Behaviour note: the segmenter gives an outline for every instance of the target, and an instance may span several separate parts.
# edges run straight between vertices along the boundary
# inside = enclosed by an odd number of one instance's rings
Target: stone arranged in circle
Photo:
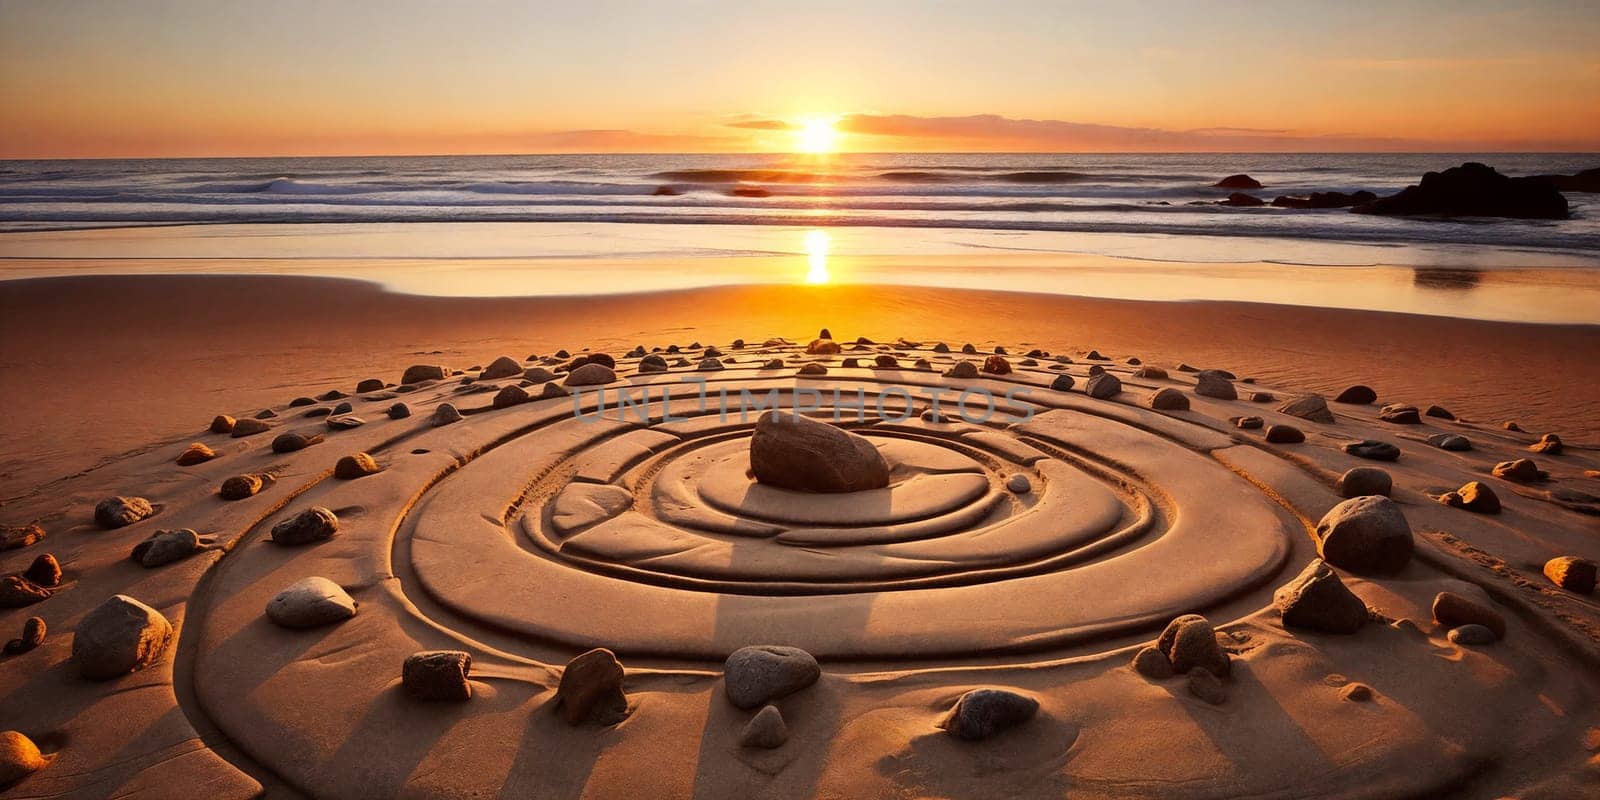
[[[463,418],[461,414],[454,405],[447,403],[441,403],[430,417],[430,422],[434,427],[439,427],[457,422]]]
[[[1334,398],[1335,402],[1350,404],[1370,404],[1376,401],[1377,397],[1376,391],[1367,386],[1358,384],[1346,388]]]
[[[213,449],[202,443],[191,443],[178,457],[175,463],[180,466],[188,466],[198,464],[213,459],[217,455]]]
[[[597,648],[584,653],[571,660],[563,671],[559,686],[553,701],[558,714],[569,726],[589,723],[612,726],[628,715],[628,702],[623,689],[624,668],[609,649]]]
[[[1434,404],[1427,407],[1423,412],[1425,416],[1450,420],[1455,420],[1456,416],[1446,408],[1440,405]]]
[[[1335,419],[1324,398],[1316,395],[1308,395],[1289,400],[1276,409],[1281,413],[1314,422],[1329,424],[1335,423]]]
[[[1144,647],[1137,651],[1131,663],[1132,668],[1141,675],[1152,680],[1162,680],[1172,677],[1175,673],[1171,662],[1167,655],[1154,645]]]
[[[1039,708],[1038,700],[1011,691],[985,688],[970,691],[961,696],[940,726],[955,738],[966,741],[981,741],[1027,722],[1035,716]]]
[[[1548,480],[1548,473],[1539,469],[1531,459],[1516,459],[1511,461],[1499,462],[1493,467],[1492,474],[1496,477],[1516,482],[1536,482]]]
[[[257,434],[266,434],[267,430],[272,430],[272,426],[256,419],[242,419],[234,424],[234,430],[229,434],[236,438],[252,437]]]
[[[1489,486],[1479,481],[1471,481],[1454,491],[1445,493],[1438,498],[1440,502],[1453,507],[1461,508],[1478,513],[1489,514],[1498,514],[1502,509],[1501,501]]]
[[[1563,442],[1558,435],[1551,433],[1547,433],[1542,436],[1540,440],[1528,448],[1532,452],[1553,455],[1557,455],[1561,453],[1563,449]]]
[[[109,598],[81,619],[74,632],[71,659],[81,675],[92,680],[110,680],[145,668],[158,661],[174,638],[174,631],[169,621],[156,610],[127,595],[117,594]]]
[[[1343,451],[1349,454],[1366,459],[1391,462],[1398,460],[1401,453],[1400,449],[1394,444],[1377,440],[1364,440],[1357,442],[1349,442],[1342,446]]]
[[[1184,674],[1195,668],[1204,668],[1214,675],[1224,677],[1230,674],[1231,668],[1228,655],[1217,640],[1216,633],[1207,619],[1199,615],[1189,614],[1175,618],[1163,631],[1157,641],[1156,648],[1168,658],[1175,673]]]
[[[531,395],[521,386],[509,385],[500,389],[492,400],[490,405],[495,409],[503,409],[531,401]]]
[[[469,678],[472,661],[471,655],[465,651],[451,650],[419,651],[406,658],[402,667],[402,686],[407,695],[417,700],[435,702],[463,702],[471,699],[472,690]]]
[[[834,426],[788,412],[766,411],[758,421],[750,444],[750,465],[756,480],[763,484],[800,491],[827,493],[855,492],[886,487],[889,482],[889,465],[869,440]]]
[[[1343,473],[1337,482],[1336,489],[1342,497],[1349,498],[1371,495],[1390,496],[1393,485],[1391,476],[1384,470],[1374,467],[1352,467]]]
[[[364,452],[359,452],[339,458],[334,469],[334,476],[339,479],[350,480],[374,474],[380,471],[380,467],[372,456]]]
[[[1206,370],[1197,374],[1197,383],[1193,393],[1197,395],[1226,400],[1237,400],[1237,391],[1230,380],[1211,370]]]
[[[740,736],[740,745],[747,748],[774,749],[786,743],[789,737],[787,726],[779,709],[773,705],[766,705],[748,722]]]
[[[1396,404],[1384,406],[1380,411],[1379,419],[1383,421],[1398,424],[1420,424],[1421,420],[1419,411],[1415,406]]]
[[[1270,443],[1277,443],[1288,444],[1305,442],[1305,435],[1299,429],[1289,425],[1281,424],[1274,424],[1267,427],[1265,433],[1265,440]]]
[[[1504,617],[1487,605],[1467,598],[1457,593],[1445,591],[1437,594],[1432,603],[1431,609],[1433,620],[1444,628],[1455,628],[1463,625],[1474,624],[1483,626],[1493,632],[1495,638],[1504,638],[1507,630]]]
[[[1400,571],[1409,563],[1415,546],[1412,531],[1398,505],[1388,498],[1380,496],[1364,496],[1342,501],[1323,516],[1316,529],[1318,553],[1328,564],[1359,573],[1390,574]]]
[[[1500,638],[1491,629],[1479,624],[1466,624],[1449,630],[1447,636],[1450,642],[1460,645],[1475,646],[1492,644]]]
[[[727,698],[736,708],[752,709],[797,692],[816,683],[822,672],[815,658],[805,651],[794,647],[775,645],[759,645],[740,648],[729,655],[724,664],[724,687]]]
[[[1091,397],[1098,399],[1109,399],[1122,391],[1121,382],[1117,377],[1109,373],[1102,372],[1091,376],[1087,382],[1085,392]]]
[[[508,356],[500,356],[483,369],[478,376],[480,380],[496,380],[521,374],[523,369],[520,363]]]
[[[1472,449],[1471,442],[1465,436],[1447,433],[1440,433],[1428,437],[1427,443],[1442,450],[1458,452],[1468,451]]]
[[[969,361],[962,360],[956,363],[949,369],[943,373],[943,377],[962,379],[978,378],[978,369],[976,365]]]
[[[283,454],[298,451],[319,443],[323,441],[323,437],[319,435],[307,436],[297,432],[287,432],[275,438],[270,446],[274,453]]]
[[[276,594],[266,605],[265,612],[269,620],[280,627],[300,629],[324,626],[352,618],[357,612],[357,604],[345,590],[336,583],[324,577],[311,576],[292,583]]]
[[[567,386],[590,386],[610,384],[617,380],[616,374],[612,368],[599,363],[589,363],[569,372],[563,383]]]
[[[1146,403],[1151,409],[1169,411],[1186,411],[1190,409],[1190,404],[1188,398],[1176,389],[1168,387],[1159,390],[1151,394],[1147,399]]]
[[[18,655],[32,651],[44,642],[48,631],[46,623],[41,617],[34,616],[28,618],[24,623],[20,637],[8,641],[3,648],[3,652],[8,655]],[[0,785],[5,785],[1,780]]]
[[[1551,582],[1565,590],[1581,594],[1592,594],[1596,588],[1597,570],[1596,562],[1589,559],[1572,556],[1560,556],[1551,559],[1544,564],[1543,573]]]
[[[275,524],[270,531],[270,538],[275,543],[288,546],[295,546],[324,541],[333,537],[338,531],[338,519],[334,512],[324,507],[314,506]]]
[[[61,581],[63,574],[58,561],[54,555],[49,553],[44,553],[37,556],[21,574],[22,578],[38,586],[49,588],[58,586]]]
[[[225,500],[241,500],[253,496],[263,488],[265,482],[261,476],[254,474],[244,474],[228,478],[222,483],[219,489],[219,495]]]
[[[414,365],[409,367],[404,371],[400,383],[404,385],[418,384],[427,381],[443,380],[447,374],[447,368],[437,365]]]
[[[94,515],[96,523],[105,529],[115,529],[128,526],[151,516],[156,512],[153,504],[145,498],[134,496],[114,496],[101,501],[95,506]]]
[[[17,730],[0,731],[0,786],[8,787],[25,777],[47,766],[49,762],[30,738]]]
[[[148,539],[133,548],[130,556],[131,560],[147,568],[155,568],[187,558],[204,549],[202,540],[196,531],[188,529],[158,531]]]
[[[991,355],[986,358],[981,371],[988,373],[998,375],[1010,374],[1013,370],[1008,360],[999,355]]]
[[[1337,574],[1322,560],[1314,559],[1294,579],[1276,590],[1272,601],[1280,613],[1285,627],[1302,628],[1337,634],[1354,634],[1369,620],[1370,616],[1365,603],[1345,586]]]

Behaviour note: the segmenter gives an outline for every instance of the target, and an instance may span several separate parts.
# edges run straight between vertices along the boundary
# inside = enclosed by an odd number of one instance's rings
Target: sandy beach
[[[1229,365],[1241,375],[1328,394],[1354,383],[1370,383],[1387,397],[1420,404],[1437,403],[1486,425],[1515,420],[1529,431],[1558,431],[1577,442],[1600,440],[1600,398],[1586,389],[1600,381],[1600,364],[1580,355],[1600,349],[1600,328],[1580,325],[1532,325],[1250,303],[1161,303],[909,287],[829,286],[734,287],[593,298],[443,298],[391,293],[362,282],[308,278],[169,275],[0,282],[0,382],[13,410],[0,425],[0,435],[18,445],[0,465],[0,498],[9,498],[122,453],[183,438],[216,413],[241,413],[271,406],[283,395],[393,373],[420,359],[440,359],[466,367],[505,353],[518,355],[588,347],[618,353],[643,343],[726,342],[740,336],[797,335],[824,327],[887,340],[900,336],[973,343],[987,349],[1004,342],[1048,349],[1097,348],[1112,356]]]
[[[1339,4],[1316,0],[1157,3],[649,2],[258,3],[246,0],[0,1],[0,800],[1600,800],[1600,7],[1566,0]]]
[[[4,554],[4,572],[20,576],[46,551],[62,572],[56,585],[0,618],[10,629],[37,615],[56,633],[0,670],[0,712],[22,725],[50,763],[6,796],[466,796],[697,797],[1302,797],[1310,774],[1324,796],[1576,797],[1595,789],[1600,605],[1543,574],[1552,558],[1593,556],[1600,490],[1593,326],[1537,325],[1244,303],[1165,303],[885,286],[740,287],[590,298],[431,298],[325,277],[105,276],[0,282],[6,441],[4,524],[43,529],[43,541]],[[776,399],[862,441],[888,465],[878,489],[817,496],[762,482],[756,413],[725,416],[696,396],[703,385],[716,397]],[[83,629],[116,592],[178,631],[147,633],[132,676],[88,681]],[[1340,523],[1403,539],[1403,557],[1331,534]],[[999,415],[967,419],[961,391],[993,398]],[[429,673],[401,664],[417,651],[448,651]],[[1543,477],[1497,467],[1525,457]],[[1381,510],[1384,524],[1338,520]],[[643,410],[616,406],[632,390]]]

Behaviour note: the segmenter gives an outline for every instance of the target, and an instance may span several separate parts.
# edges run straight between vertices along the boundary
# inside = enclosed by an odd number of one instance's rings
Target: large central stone
[[[890,472],[887,462],[869,440],[831,425],[788,412],[766,411],[758,421],[751,443],[750,460],[752,471],[759,483],[787,489],[823,493],[843,493],[885,488],[889,482]]]

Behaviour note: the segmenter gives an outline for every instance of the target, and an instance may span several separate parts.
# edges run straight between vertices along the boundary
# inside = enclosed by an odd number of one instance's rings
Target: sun
[[[835,127],[838,117],[811,117],[801,120],[795,130],[797,152],[815,154],[831,153],[837,149],[840,134]]]

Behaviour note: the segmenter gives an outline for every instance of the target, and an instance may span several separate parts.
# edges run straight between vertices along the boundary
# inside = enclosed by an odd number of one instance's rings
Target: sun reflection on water
[[[828,258],[830,239],[829,235],[823,230],[811,230],[805,234],[805,248],[808,259],[808,270],[805,282],[809,284],[824,284],[829,281]]]

